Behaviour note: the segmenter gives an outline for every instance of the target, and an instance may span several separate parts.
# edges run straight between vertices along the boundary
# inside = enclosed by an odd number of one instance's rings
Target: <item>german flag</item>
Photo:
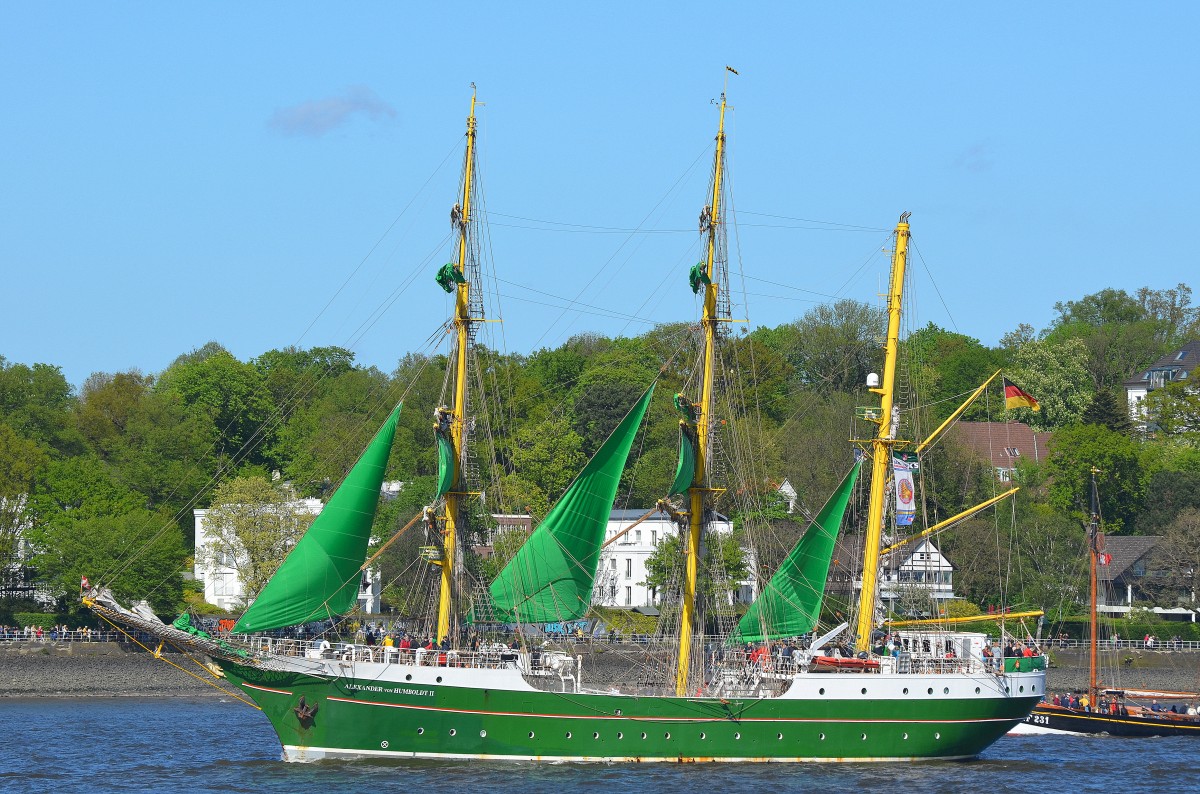
[[[1018,386],[1005,378],[1002,378],[1005,400],[1005,407],[1009,410],[1022,407],[1029,408],[1034,411],[1039,411],[1040,407],[1037,400]]]

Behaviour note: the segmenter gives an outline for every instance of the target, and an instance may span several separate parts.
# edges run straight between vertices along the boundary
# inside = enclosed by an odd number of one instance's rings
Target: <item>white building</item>
[[[606,532],[606,542],[629,530],[613,543],[602,549],[593,591],[593,603],[601,606],[634,607],[657,605],[660,595],[644,584],[647,577],[646,562],[665,538],[677,535],[678,527],[666,514],[657,513],[629,529],[647,511],[634,509],[612,510]],[[741,602],[753,601],[755,594],[753,557],[749,558],[750,574],[748,580],[738,583],[735,599]],[[709,531],[724,534],[732,533],[732,524],[728,518],[718,515],[709,526]]]
[[[890,562],[899,565],[885,567],[880,587],[880,597],[893,611],[897,611],[906,592],[919,592],[922,597],[942,604],[956,598],[953,591],[953,566],[932,541],[925,539],[910,551],[906,549],[903,554]]]
[[[195,527],[195,552],[194,573],[195,579],[203,583],[205,601],[227,611],[234,611],[244,607],[244,589],[237,570],[229,557],[214,560],[210,550],[216,541],[208,521],[208,509],[195,509],[194,513]],[[365,613],[374,614],[379,612],[382,589],[381,575],[377,569],[369,569],[364,572],[363,582],[359,589],[359,608]],[[295,499],[289,506],[299,514],[318,516],[325,505],[318,498]],[[385,482],[380,490],[385,499],[394,498],[404,485],[399,482]]]
[[[1191,341],[1159,359],[1137,376],[1124,382],[1128,407],[1131,418],[1143,429],[1153,429],[1153,419],[1146,416],[1143,401],[1150,392],[1174,382],[1188,379],[1190,374],[1200,365],[1200,341]]]

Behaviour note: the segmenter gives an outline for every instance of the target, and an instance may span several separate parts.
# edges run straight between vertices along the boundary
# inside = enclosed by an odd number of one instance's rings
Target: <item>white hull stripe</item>
[[[352,750],[284,745],[285,760],[292,762],[316,761],[325,758],[386,757],[446,759],[460,759],[605,763],[618,762],[651,762],[792,763],[896,762],[901,761],[962,760],[977,757],[971,755],[921,756],[843,757],[737,757],[683,756],[571,756],[450,753],[378,750]]]

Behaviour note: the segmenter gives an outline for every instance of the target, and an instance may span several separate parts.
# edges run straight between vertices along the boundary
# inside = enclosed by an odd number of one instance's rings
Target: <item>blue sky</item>
[[[655,321],[690,320],[698,313],[685,276],[698,254],[694,225],[706,190],[723,66],[731,63],[729,137],[736,233],[730,244],[736,314],[763,326],[787,322],[832,296],[874,301],[886,278],[885,238],[902,210],[912,210],[915,324],[931,321],[993,344],[1019,322],[1047,326],[1055,305],[1109,286],[1131,290],[1193,282],[1196,255],[1190,241],[1199,208],[1197,4],[711,4],[466,4],[456,13],[427,3],[10,4],[0,10],[0,151],[0,262],[5,298],[0,316],[0,354],[12,362],[57,364],[78,385],[93,371],[161,371],[178,355],[215,339],[244,359],[287,344],[351,346],[361,362],[390,370],[403,353],[422,348],[452,308],[431,277],[450,254],[448,212],[454,201],[471,81],[479,86],[480,143],[495,298],[505,321],[488,329],[512,353],[556,345],[578,332],[639,334]],[[562,311],[576,297],[587,311]]]

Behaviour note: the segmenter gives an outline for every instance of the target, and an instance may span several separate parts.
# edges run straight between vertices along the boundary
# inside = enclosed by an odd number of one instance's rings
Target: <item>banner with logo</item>
[[[909,526],[913,524],[916,513],[914,480],[913,473],[919,469],[918,456],[914,453],[893,453],[893,469],[896,493],[896,526]]]

